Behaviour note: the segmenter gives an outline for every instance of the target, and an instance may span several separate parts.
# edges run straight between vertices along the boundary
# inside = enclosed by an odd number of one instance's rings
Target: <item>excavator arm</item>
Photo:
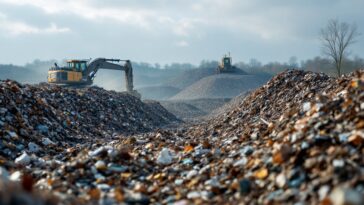
[[[126,87],[127,92],[133,93],[137,91],[134,91],[133,82],[133,71],[132,66],[130,60],[110,59],[101,58],[97,58],[88,64],[87,68],[83,71],[83,76],[87,77],[86,81],[92,82],[96,74],[99,69],[120,70],[125,71],[125,75]],[[118,64],[118,63],[123,61],[124,63],[125,61],[124,65],[122,65]]]

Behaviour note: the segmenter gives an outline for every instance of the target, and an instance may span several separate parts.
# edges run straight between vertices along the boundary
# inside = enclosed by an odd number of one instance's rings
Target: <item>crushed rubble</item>
[[[37,166],[30,164],[25,168],[20,168],[5,166],[0,171],[1,176],[7,177],[19,173],[31,173],[31,178],[34,182],[33,189],[47,192],[62,200],[57,204],[71,204],[76,201],[80,204],[271,204],[316,204],[327,205],[364,204],[364,163],[363,159],[364,146],[364,70],[336,79],[323,74],[293,70],[288,70],[274,77],[265,85],[252,92],[233,108],[210,120],[197,125],[158,130],[153,132],[124,135],[112,140],[92,141],[77,149],[67,148],[69,154],[62,160],[50,157],[42,160],[33,153],[23,152],[35,163],[47,165]],[[39,129],[46,133],[53,132],[52,124],[44,123],[48,128]],[[17,183],[21,183],[25,175],[20,174]],[[55,142],[61,142],[49,136],[44,136]],[[7,130],[18,133],[14,141],[22,135],[14,130]],[[41,147],[41,142],[33,141]],[[25,145],[21,150],[28,149]]]

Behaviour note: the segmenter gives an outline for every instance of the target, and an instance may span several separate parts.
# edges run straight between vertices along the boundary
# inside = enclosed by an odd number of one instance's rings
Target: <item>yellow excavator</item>
[[[131,94],[135,96],[140,98],[140,94],[134,89],[133,82],[133,71],[132,66],[130,60],[112,59],[101,58],[97,58],[93,60],[67,60],[67,65],[63,67],[58,66],[55,62],[54,66],[49,69],[48,74],[48,83],[61,85],[63,86],[82,87],[92,85],[94,79],[98,70],[103,69],[118,70],[125,71],[126,91]],[[120,62],[124,62],[124,64],[120,64]]]

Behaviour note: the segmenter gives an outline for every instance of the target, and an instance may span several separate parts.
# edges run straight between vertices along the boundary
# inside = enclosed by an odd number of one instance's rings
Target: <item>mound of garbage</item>
[[[47,147],[47,153],[52,152],[53,146],[55,154],[66,147],[63,146],[84,142],[88,140],[92,140],[110,138],[116,135],[127,134],[150,131],[177,120],[178,119],[167,111],[159,103],[149,104],[145,104],[135,97],[128,94],[109,91],[98,88],[70,89],[57,86],[43,85],[34,86],[30,85],[22,85],[14,81],[0,81],[0,129],[2,143],[0,145],[0,155],[14,159],[19,152],[26,151],[29,153],[44,153],[43,146]]]
[[[268,79],[266,76],[252,75],[247,75],[225,74],[216,74],[203,78],[200,80],[189,86],[174,96],[169,99],[172,100],[181,100],[202,99],[225,98],[232,98],[242,93],[256,88],[262,85],[268,81]]]
[[[34,189],[48,191],[62,199],[62,204],[70,204],[76,200],[78,204],[266,204],[330,204],[334,205],[355,204],[364,204],[363,168],[364,120],[364,70],[336,79],[317,73],[289,70],[276,76],[263,86],[251,93],[229,111],[202,124],[191,126],[187,125],[174,129],[167,129],[125,137],[109,142],[89,145],[81,151],[73,151],[67,161],[54,161],[52,166],[38,166],[31,164],[19,171],[11,171],[10,180],[31,171]]]

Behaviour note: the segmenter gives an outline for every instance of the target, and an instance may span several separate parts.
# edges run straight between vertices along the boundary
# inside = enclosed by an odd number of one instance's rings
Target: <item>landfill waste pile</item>
[[[224,192],[223,197],[216,197],[216,203],[240,201],[244,203],[273,204],[299,203],[306,204],[364,204],[363,168],[364,160],[362,160],[364,136],[363,129],[364,99],[364,72],[360,72],[337,79],[330,78],[322,74],[291,70],[278,75],[265,85],[250,94],[242,101],[238,107],[205,124],[186,131],[186,136],[206,136],[201,140],[206,140],[222,153],[223,157],[208,162],[213,165],[212,171],[219,173],[209,178],[218,178],[220,183],[225,183],[224,188],[232,192]],[[204,141],[196,143],[203,145]]]
[[[252,92],[232,109],[209,121],[193,126],[182,126],[172,129],[161,129],[153,132],[122,136],[118,139],[90,144],[79,151],[70,150],[67,160],[48,159],[33,161],[25,166],[21,165],[3,168],[1,174],[6,180],[17,181],[25,191],[32,187],[31,193],[42,190],[60,201],[56,202],[44,197],[42,202],[65,204],[172,204],[180,205],[189,204],[288,204],[355,205],[364,204],[364,169],[363,146],[364,136],[364,70],[336,79],[322,74],[293,70],[288,70],[276,76],[263,86]],[[39,195],[34,193],[31,200],[37,200]]]
[[[15,159],[19,153],[24,151],[24,154],[36,153],[39,155],[49,154],[56,155],[68,146],[74,146],[83,142],[111,138],[121,134],[129,134],[150,131],[177,120],[173,115],[169,113],[158,103],[144,103],[129,94],[112,92],[97,88],[74,89],[64,88],[58,86],[42,85],[37,86],[25,85],[21,85],[14,81],[0,81],[0,132],[1,136],[0,155],[7,158]]]

